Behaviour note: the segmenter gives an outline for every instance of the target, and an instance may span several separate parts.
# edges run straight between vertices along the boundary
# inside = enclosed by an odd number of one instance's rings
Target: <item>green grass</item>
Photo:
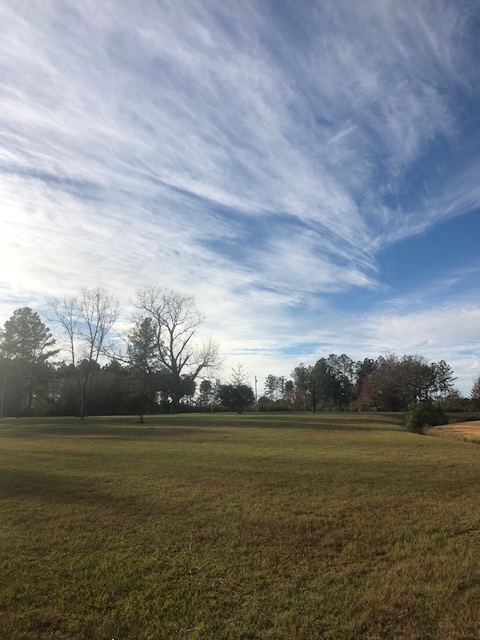
[[[286,640],[323,638],[333,640],[472,640],[480,638],[480,448],[474,444],[407,433],[393,414],[185,415],[152,417],[143,425],[135,424],[135,418],[43,419],[4,419],[0,424],[0,636],[1,640],[74,639],[108,640],[187,639]]]

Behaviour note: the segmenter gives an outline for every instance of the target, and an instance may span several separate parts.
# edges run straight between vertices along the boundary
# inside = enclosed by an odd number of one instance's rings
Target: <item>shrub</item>
[[[442,408],[438,405],[428,402],[410,404],[405,419],[405,423],[408,430],[415,433],[423,433],[425,428],[442,424],[446,424],[448,420]]]

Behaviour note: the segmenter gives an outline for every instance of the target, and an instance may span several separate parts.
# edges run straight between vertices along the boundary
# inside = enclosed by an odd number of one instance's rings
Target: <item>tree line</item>
[[[447,411],[461,411],[480,407],[480,375],[473,386],[471,399],[463,398],[459,391],[454,388],[455,379],[452,368],[444,361],[430,362],[423,356],[415,354],[399,356],[395,354],[380,356],[376,359],[367,358],[361,361],[355,361],[345,354],[332,354],[319,359],[315,364],[307,366],[301,362],[293,371],[291,379],[287,380],[282,376],[268,375],[265,381],[265,395],[259,399],[259,406],[266,410],[368,410],[405,411],[410,404],[426,402],[441,402]]]
[[[120,305],[114,297],[102,288],[84,289],[77,295],[52,299],[49,304],[50,319],[59,332],[59,341],[54,338],[50,329],[30,307],[16,309],[0,333],[0,368],[3,380],[1,406],[1,415],[72,415],[136,413],[143,417],[143,413],[161,410],[177,411],[183,399],[194,398],[197,379],[204,374],[210,375],[219,363],[218,345],[212,341],[200,343],[195,339],[204,317],[197,311],[193,298],[162,287],[152,286],[138,291],[135,303],[137,314],[125,329],[119,327]]]
[[[120,306],[117,300],[103,288],[83,289],[77,295],[54,298],[49,302],[48,325],[29,307],[18,308],[0,331],[0,379],[1,401],[0,416],[63,415],[139,414],[141,422],[147,413],[201,410],[227,410],[240,412],[249,407],[259,410],[332,410],[365,409],[403,410],[411,403],[438,399],[451,404],[450,410],[464,409],[466,400],[453,388],[455,378],[449,365],[443,361],[430,363],[420,355],[391,355],[355,362],[345,354],[321,358],[313,365],[298,364],[289,379],[271,374],[265,379],[264,394],[258,400],[241,367],[236,367],[228,381],[222,382],[216,378],[220,362],[219,347],[214,341],[199,342],[198,331],[205,318],[196,308],[193,298],[159,286],[151,286],[138,291],[134,303],[136,314],[127,325],[120,323]],[[480,375],[472,390],[472,406],[480,408]],[[54,327],[55,337],[49,325]]]

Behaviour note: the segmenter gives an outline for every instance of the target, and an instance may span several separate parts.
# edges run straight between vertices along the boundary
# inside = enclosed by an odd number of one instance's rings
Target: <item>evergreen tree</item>
[[[152,414],[156,404],[157,394],[160,389],[160,382],[158,374],[160,368],[164,368],[159,361],[157,350],[156,333],[151,317],[140,319],[127,335],[127,361],[130,366],[133,380],[134,403],[138,411],[142,423],[145,410]]]
[[[45,365],[50,357],[59,352],[53,348],[55,341],[49,329],[41,320],[38,314],[28,307],[24,307],[14,311],[12,317],[6,321],[0,336],[0,352],[3,357],[5,366],[2,399],[2,409],[3,407],[7,376],[10,380],[10,387],[13,392],[13,402],[16,415],[30,415],[35,392],[39,387],[48,371]]]

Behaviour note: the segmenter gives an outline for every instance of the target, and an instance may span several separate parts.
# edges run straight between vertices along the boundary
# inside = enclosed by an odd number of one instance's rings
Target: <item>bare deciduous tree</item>
[[[213,369],[219,365],[219,352],[218,345],[212,341],[199,345],[195,341],[197,332],[205,317],[196,309],[193,297],[184,295],[160,286],[150,286],[138,292],[136,305],[138,309],[152,319],[152,326],[155,332],[156,348],[159,361],[167,368],[171,376],[170,385],[170,392],[172,411],[175,411],[188,386],[195,381],[201,372],[207,369]]]
[[[103,288],[88,289],[84,287],[79,295],[54,299],[50,304],[54,317],[60,326],[67,340],[67,348],[77,382],[79,394],[79,414],[81,418],[87,416],[87,403],[88,395],[94,376],[97,363],[105,347],[107,337],[118,317],[119,311],[119,302]]]

